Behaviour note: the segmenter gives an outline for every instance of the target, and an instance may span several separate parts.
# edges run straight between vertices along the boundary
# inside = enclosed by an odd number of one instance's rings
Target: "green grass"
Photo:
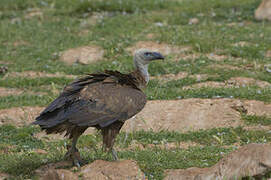
[[[254,20],[254,11],[261,1],[257,0],[166,0],[114,0],[110,1],[104,0],[0,0],[0,66],[7,66],[9,72],[40,71],[47,73],[54,73],[58,72],[80,76],[85,74],[109,69],[116,70],[126,73],[133,69],[132,56],[125,49],[140,41],[148,41],[146,35],[150,33],[154,34],[153,41],[169,44],[175,46],[189,46],[193,48],[184,54],[199,54],[197,58],[182,59],[182,51],[180,55],[172,54],[167,55],[165,61],[150,64],[149,69],[150,75],[154,76],[186,72],[190,75],[205,74],[208,78],[200,81],[192,76],[177,80],[170,80],[166,82],[161,80],[151,80],[145,91],[149,100],[165,100],[195,98],[233,98],[245,100],[257,100],[271,103],[271,87],[262,88],[255,85],[237,88],[222,87],[217,89],[212,87],[183,90],[182,87],[208,81],[224,82],[233,77],[246,77],[271,83],[271,76],[264,68],[265,64],[270,64],[270,58],[265,57],[266,50],[271,50],[271,26],[270,22]],[[122,133],[118,136],[116,145],[120,148],[119,156],[124,159],[135,159],[149,179],[162,179],[164,170],[169,168],[208,167],[216,163],[224,155],[233,150],[235,142],[244,145],[251,142],[262,143],[270,142],[270,132],[263,130],[248,131],[240,127],[237,128],[218,128],[184,133],[164,131],[160,132],[142,131],[126,134]],[[64,157],[66,140],[53,141],[36,139],[33,135],[41,130],[32,126],[19,128],[9,125],[1,125],[0,130],[0,171],[12,174],[15,179],[35,178],[33,171],[43,164],[60,161]],[[56,97],[55,90],[59,91],[73,79],[62,77],[11,77],[5,78],[0,74],[0,87],[24,89],[25,94],[0,97],[0,109],[25,106],[46,106]],[[92,44],[100,46],[105,50],[104,60],[89,65],[75,64],[71,66],[59,61],[59,54],[68,49]],[[100,151],[101,135],[95,134],[80,137],[78,146],[83,156],[89,163],[97,159],[112,160],[112,156]],[[149,144],[177,143],[191,141],[201,145],[186,149],[178,148],[171,150],[163,149],[158,147],[147,149],[133,149],[129,151],[125,149],[134,142],[144,145]],[[242,114],[242,118],[246,125],[258,125],[271,126],[270,117]],[[213,60],[206,56],[211,53],[228,56],[225,60]],[[33,10],[42,12],[42,17],[25,18]],[[101,16],[95,24],[87,22],[97,13]],[[239,69],[219,68],[212,68],[216,65],[231,65]],[[35,153],[35,149],[45,149],[49,154],[43,155]],[[199,24],[189,24],[190,18],[199,18]],[[43,92],[43,95],[35,95],[27,92]],[[245,46],[235,46],[240,42],[246,42]],[[25,45],[13,46],[18,42],[24,42]],[[9,153],[1,153],[7,149]],[[81,31],[87,31],[83,36]],[[245,68],[252,65],[252,69]]]
[[[258,124],[267,126],[270,125],[271,125],[271,118],[266,116],[262,116],[250,115],[243,115],[242,118],[247,124],[252,125],[258,125]]]
[[[207,167],[211,166],[220,160],[225,155],[235,149],[234,146],[225,148],[228,145],[232,145],[235,143],[245,144],[253,142],[260,143],[267,142],[271,142],[270,136],[270,132],[258,131],[248,131],[240,128],[217,128],[209,130],[203,130],[195,132],[190,132],[184,133],[165,131],[158,132],[142,131],[126,134],[122,133],[117,137],[116,146],[122,149],[118,152],[120,159],[132,159],[137,161],[144,172],[150,179],[161,179],[163,176],[163,170],[168,169],[186,168],[193,167]],[[0,170],[22,178],[28,178],[33,176],[33,170],[46,163],[59,161],[63,158],[65,151],[65,144],[66,140],[44,141],[37,139],[33,135],[39,132],[39,128],[33,127],[28,127],[16,128],[10,125],[5,125],[0,127]],[[112,161],[111,154],[103,153],[100,145],[101,139],[101,134],[97,134],[81,136],[78,143],[78,147],[84,159],[89,163],[97,159],[102,159]],[[164,143],[176,142],[176,143],[189,141],[198,143],[205,146],[195,146],[188,149],[176,148],[172,150],[168,149],[163,149],[158,146],[151,148],[125,150],[125,147],[129,147],[132,141],[141,144],[154,144],[158,145]],[[49,154],[39,154],[35,153],[35,149],[45,149]],[[12,147],[8,154],[1,154],[1,150],[6,147]]]

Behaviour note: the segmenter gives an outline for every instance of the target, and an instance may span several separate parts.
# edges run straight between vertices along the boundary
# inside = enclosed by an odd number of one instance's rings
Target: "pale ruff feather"
[[[147,84],[149,81],[148,65],[149,64],[142,64],[141,61],[140,56],[135,56],[134,59],[134,65],[136,69],[140,72],[144,79]]]

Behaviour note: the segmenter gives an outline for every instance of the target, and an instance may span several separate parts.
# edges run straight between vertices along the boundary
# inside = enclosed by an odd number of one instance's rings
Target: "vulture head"
[[[142,74],[147,84],[149,80],[148,68],[148,64],[152,61],[157,60],[163,60],[164,58],[164,56],[158,52],[156,52],[146,49],[140,49],[136,51],[134,55],[134,65],[137,70]]]

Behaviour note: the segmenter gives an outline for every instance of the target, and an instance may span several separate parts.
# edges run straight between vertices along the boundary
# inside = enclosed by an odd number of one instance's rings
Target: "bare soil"
[[[266,88],[271,87],[271,85],[269,82],[258,80],[256,80],[252,78],[242,77],[234,77],[224,82],[220,82],[212,81],[203,82],[195,84],[188,86],[184,86],[183,89],[195,89],[205,87],[209,87],[216,88],[225,87],[229,88],[234,87],[240,87],[253,86],[257,86],[261,88]]]
[[[23,72],[8,72],[3,78],[5,79],[9,77],[15,77],[32,78],[49,77],[64,77],[74,79],[77,77],[73,75],[69,75],[62,73],[58,72],[54,74],[47,73],[45,72],[29,71],[25,71]]]
[[[161,100],[149,101],[141,112],[126,122],[122,130],[128,132],[140,130],[152,130],[156,132],[162,130],[177,131],[184,132],[193,130],[206,129],[221,127],[236,127],[242,125],[244,125],[241,119],[240,110],[238,109],[242,109],[250,115],[256,115],[260,116],[263,115],[270,116],[271,112],[271,104],[266,104],[260,101],[250,100],[224,99],[195,99],[191,99],[163,101]]]
[[[67,50],[63,52],[60,58],[60,60],[68,64],[68,65],[72,65],[74,63],[89,64],[103,59],[104,51],[101,47],[94,45],[90,45],[92,46],[85,46]]]
[[[0,125],[5,124],[12,124],[18,126],[28,125],[32,122],[34,121],[34,120],[43,109],[42,107],[14,107],[16,108],[4,109],[0,110]]]

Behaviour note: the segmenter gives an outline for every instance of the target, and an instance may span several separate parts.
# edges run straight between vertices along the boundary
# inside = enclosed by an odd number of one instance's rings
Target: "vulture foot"
[[[65,155],[65,159],[70,160],[72,161],[74,165],[76,165],[79,169],[84,163],[85,162],[81,159],[80,154],[77,148],[70,148],[66,154]]]
[[[119,159],[117,155],[117,152],[112,148],[111,150],[113,158],[115,161],[118,161]]]

